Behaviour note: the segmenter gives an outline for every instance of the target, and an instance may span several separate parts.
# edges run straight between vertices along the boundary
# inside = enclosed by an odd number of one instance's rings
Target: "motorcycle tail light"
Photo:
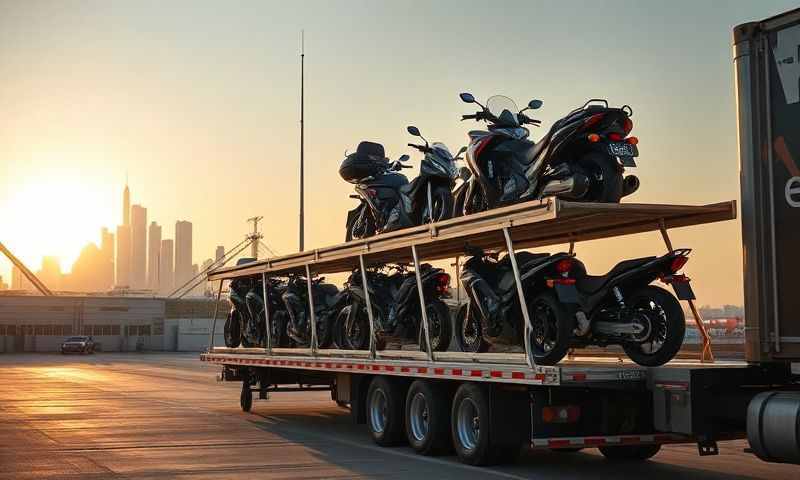
[[[450,275],[446,273],[442,273],[436,276],[436,288],[440,293],[444,293],[448,292],[449,288],[450,279]]]
[[[587,135],[587,140],[591,143],[595,143],[600,141],[600,137],[598,134],[594,133]]]
[[[576,285],[576,278],[556,278],[554,279],[547,279],[546,282],[548,288],[553,288],[557,285]]]
[[[627,143],[633,145],[637,145],[639,141],[637,137],[630,137],[625,140],[626,142]]]
[[[543,423],[576,423],[580,418],[580,407],[576,406],[556,406],[552,407],[542,407],[542,419]]]
[[[616,142],[623,140],[623,135],[619,133],[609,133],[608,136],[609,139]]]
[[[623,129],[626,135],[631,131],[633,127],[633,123],[631,119],[627,117],[626,117],[623,123]]]
[[[676,256],[672,261],[670,265],[670,270],[674,273],[678,272],[688,261],[688,257],[684,256]]]
[[[564,274],[569,272],[572,268],[574,263],[572,259],[566,258],[556,262],[555,266],[555,270],[560,274]]]

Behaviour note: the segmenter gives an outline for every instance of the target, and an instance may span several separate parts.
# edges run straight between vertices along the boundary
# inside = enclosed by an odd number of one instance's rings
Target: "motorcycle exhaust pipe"
[[[630,195],[636,192],[640,186],[640,182],[637,176],[633,175],[629,175],[624,178],[623,183],[623,194],[622,192],[623,197]]]
[[[544,196],[555,196],[579,199],[589,190],[589,179],[584,175],[577,173],[564,179],[550,180],[544,187],[542,192]]]

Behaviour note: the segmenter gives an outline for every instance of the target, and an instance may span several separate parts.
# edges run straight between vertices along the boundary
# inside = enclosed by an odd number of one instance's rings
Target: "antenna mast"
[[[300,55],[301,63],[301,106],[300,127],[300,193],[299,216],[299,251],[304,251],[304,31],[301,29],[301,51]]]

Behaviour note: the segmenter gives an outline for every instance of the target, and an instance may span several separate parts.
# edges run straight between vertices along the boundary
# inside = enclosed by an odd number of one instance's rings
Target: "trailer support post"
[[[318,343],[316,327],[316,320],[314,304],[312,284],[312,279],[309,265],[307,263],[305,266],[308,295],[309,314],[309,320],[311,323],[311,352],[313,356],[317,356]]]
[[[516,259],[516,255],[511,238],[508,227],[503,227],[503,231],[509,256],[511,263],[516,285],[518,296],[520,306],[525,323],[524,342],[527,363],[529,367],[535,368],[535,361],[532,355],[532,351],[530,343],[530,335],[532,331],[532,326],[521,278]]]
[[[714,356],[711,347],[711,341],[703,323],[702,318],[695,304],[694,300],[688,298],[687,302],[694,318],[697,328],[701,335],[703,344],[700,358],[701,362],[714,362]],[[663,219],[661,219],[659,225],[660,232],[669,252],[675,251],[667,230],[666,225]]]
[[[428,319],[426,305],[422,283],[420,265],[416,245],[412,244],[411,248],[413,257],[417,287],[420,305],[423,330],[426,344],[426,350],[429,361],[434,361],[431,345]]]
[[[363,258],[363,254],[359,254],[360,270],[361,270],[362,282],[364,293],[370,330],[370,337],[369,350],[371,359],[376,359],[376,332],[373,313],[370,296],[368,279],[366,274],[365,263]]]
[[[218,292],[216,297],[216,301],[214,309],[214,314],[211,329],[209,343],[208,351],[210,352],[214,347],[214,343],[215,327],[218,314],[219,304],[221,296],[222,288],[224,280],[220,280],[219,283]]]
[[[264,304],[265,326],[265,343],[267,354],[271,355],[272,351],[271,338],[271,324],[270,319],[269,304],[267,284],[268,279],[266,273],[262,273],[262,280],[263,300]]]

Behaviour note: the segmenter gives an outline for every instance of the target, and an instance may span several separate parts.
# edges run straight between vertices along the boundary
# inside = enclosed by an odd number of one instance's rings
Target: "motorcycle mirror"
[[[409,160],[410,159],[409,155],[405,154],[404,154],[400,156],[398,160],[400,162],[405,162]]]
[[[533,99],[528,104],[528,108],[531,109],[537,109],[541,108],[543,104],[543,100]]]
[[[408,133],[414,136],[422,137],[421,136],[421,134],[418,128],[414,126],[408,126],[407,129]]]
[[[466,93],[460,93],[459,96],[462,101],[466,103],[475,103],[475,99],[473,95],[465,92]]]
[[[458,151],[455,156],[455,157],[459,157],[462,154],[467,151],[467,147],[466,146],[462,146]]]
[[[464,181],[468,181],[471,176],[471,171],[466,167],[461,167],[459,170],[459,174],[460,178]]]

